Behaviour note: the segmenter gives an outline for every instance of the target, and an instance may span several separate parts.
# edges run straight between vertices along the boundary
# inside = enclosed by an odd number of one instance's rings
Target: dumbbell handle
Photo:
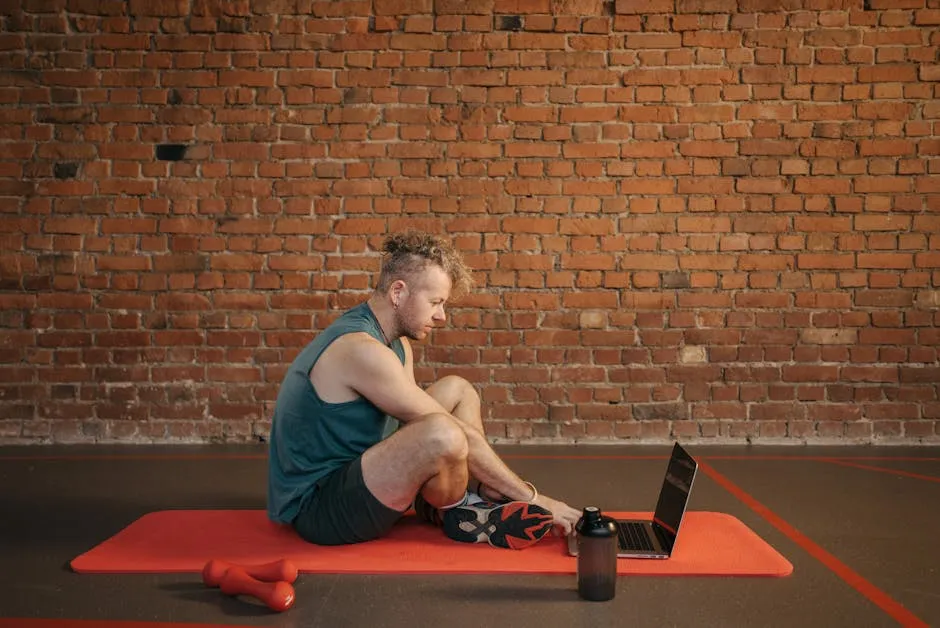
[[[290,608],[295,600],[295,592],[293,586],[286,581],[268,582],[263,582],[252,577],[242,568],[237,566],[231,566],[225,573],[220,583],[220,590],[227,595],[247,595],[255,597],[264,603],[273,611],[282,612]]]
[[[298,571],[295,565],[290,561],[285,559],[258,565],[242,565],[215,559],[209,561],[205,566],[202,573],[203,581],[207,586],[214,587],[219,586],[227,570],[234,566],[241,568],[250,576],[258,580],[269,582],[283,581],[291,584],[297,579]]]

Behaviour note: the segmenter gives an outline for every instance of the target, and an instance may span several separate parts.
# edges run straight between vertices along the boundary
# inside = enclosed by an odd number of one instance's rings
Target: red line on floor
[[[784,455],[721,455],[695,454],[696,460],[753,461],[826,461],[835,460],[858,461],[882,461],[886,462],[897,461],[940,461],[940,457],[879,457],[857,456],[834,457],[830,456]],[[517,454],[505,454],[500,457],[506,459],[559,460],[669,460],[669,455],[561,455]]]
[[[506,454],[499,456],[503,459],[530,460],[668,460],[669,455],[547,455],[525,454]]]
[[[0,628],[240,628],[233,625],[198,623],[158,622],[113,620],[63,619],[39,618],[0,618]]]
[[[909,611],[903,606],[806,536],[708,464],[700,461],[699,468],[709,477],[732,494],[825,566],[870,601],[886,612],[903,626],[910,627],[927,628],[928,624]]]
[[[835,458],[833,459],[825,459],[824,462],[846,467],[868,470],[918,479],[940,483],[940,477],[926,475],[900,470],[848,462],[842,459]]]
[[[815,456],[797,455],[793,456],[775,455],[703,455],[694,457],[699,460],[743,460],[772,461],[787,460],[810,461],[846,460],[855,461],[924,461],[935,462],[940,461],[940,457],[887,456],[845,456],[841,457],[825,456]]]

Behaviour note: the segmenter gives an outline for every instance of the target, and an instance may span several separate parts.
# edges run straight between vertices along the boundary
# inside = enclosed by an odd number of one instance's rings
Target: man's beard
[[[408,322],[401,311],[395,310],[395,322],[397,329],[397,335],[406,337],[410,340],[419,341],[422,339],[416,334],[418,333]],[[423,324],[420,329],[421,331],[425,330]]]

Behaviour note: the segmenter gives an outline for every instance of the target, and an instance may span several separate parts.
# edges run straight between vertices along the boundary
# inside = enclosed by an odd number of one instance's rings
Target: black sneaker
[[[442,525],[442,518],[438,509],[427,502],[420,492],[415,497],[413,505],[416,515],[422,521],[438,526]]]
[[[483,500],[499,504],[506,503],[514,500],[507,497],[494,489],[492,489],[478,480],[473,480],[469,486],[468,490],[478,496]]]
[[[549,532],[553,525],[553,517],[550,511],[535,504],[519,501],[504,503],[482,502],[454,507],[442,513],[444,534],[453,540],[469,543],[487,542],[496,547],[515,549],[523,549],[534,544]]]

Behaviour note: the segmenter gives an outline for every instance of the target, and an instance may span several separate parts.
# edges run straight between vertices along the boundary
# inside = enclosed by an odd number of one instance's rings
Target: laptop
[[[652,520],[617,520],[618,530],[618,557],[634,558],[666,559],[670,557],[677,538],[697,471],[697,462],[676,442],[671,454],[654,515]],[[568,535],[568,553],[576,557],[578,552],[576,535]]]

